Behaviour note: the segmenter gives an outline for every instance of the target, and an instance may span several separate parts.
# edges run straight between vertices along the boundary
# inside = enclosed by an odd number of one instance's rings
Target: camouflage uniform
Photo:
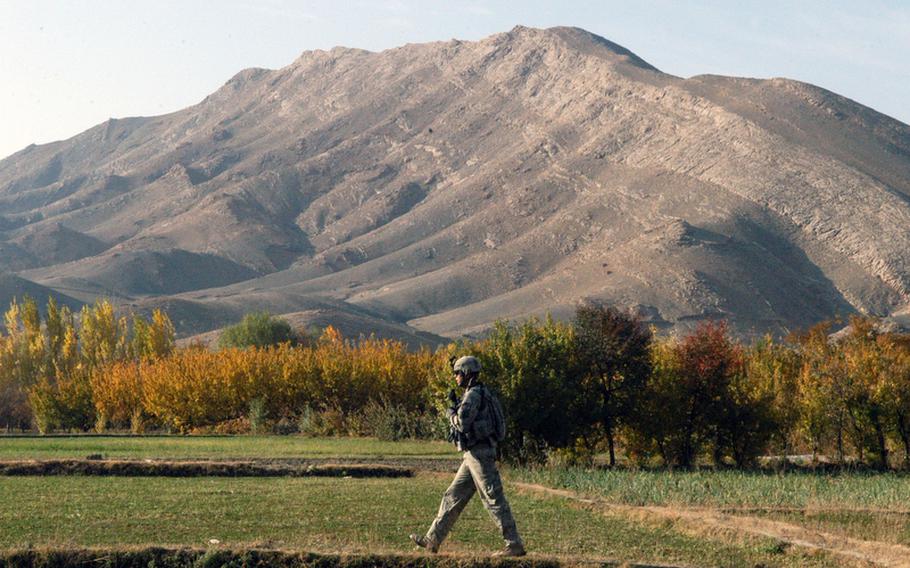
[[[438,548],[475,492],[479,492],[483,504],[499,528],[508,548],[524,550],[508,501],[504,493],[501,479],[496,464],[497,451],[494,439],[474,440],[472,434],[474,421],[478,419],[490,419],[484,416],[478,416],[482,403],[484,386],[478,383],[469,388],[456,408],[450,408],[448,412],[451,425],[458,432],[457,441],[458,450],[464,451],[462,464],[444,495],[437,515],[426,535],[426,540],[433,549]],[[488,414],[489,404],[485,404],[484,412]]]

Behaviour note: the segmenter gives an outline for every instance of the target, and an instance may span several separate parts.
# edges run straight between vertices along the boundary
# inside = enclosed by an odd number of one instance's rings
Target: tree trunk
[[[686,468],[690,468],[694,461],[694,445],[695,413],[696,411],[694,401],[687,416],[684,435],[682,451],[680,456],[680,466]]]
[[[843,466],[845,459],[843,428],[842,423],[838,420],[837,429],[837,443],[838,463]]]
[[[611,406],[613,395],[612,384],[612,380],[607,377],[607,384],[601,383],[602,398],[603,402],[601,410],[604,427],[607,437],[610,461],[609,463],[610,467],[615,466],[614,433],[614,419]]]
[[[883,471],[887,470],[889,466],[888,461],[888,450],[883,427],[880,420],[876,417],[874,421],[874,425],[879,453],[878,460],[878,467]]]
[[[715,467],[720,467],[723,463],[723,444],[722,435],[719,428],[718,428],[715,433],[714,439],[715,438],[713,451],[712,456],[714,463]]]
[[[615,461],[614,438],[612,419],[608,417],[607,419],[606,432],[608,444],[609,452],[609,463],[610,467],[615,467]]]
[[[897,420],[898,432],[904,447],[905,452],[904,459],[904,465],[905,469],[910,469],[910,426],[906,417],[903,412],[898,411],[897,416]]]
[[[664,463],[667,467],[672,469],[672,463],[669,455],[666,449],[665,445],[661,439],[657,439],[656,444],[659,452]]]

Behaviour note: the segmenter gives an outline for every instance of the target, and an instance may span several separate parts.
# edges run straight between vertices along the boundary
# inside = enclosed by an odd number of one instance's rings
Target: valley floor
[[[401,478],[319,477],[240,477],[0,476],[0,551],[97,549],[115,551],[160,547],[209,551],[209,555],[261,549],[359,557],[373,553],[406,565],[421,558],[407,539],[407,533],[426,530],[459,457],[444,444],[416,442],[389,443],[362,439],[313,439],[298,437],[79,437],[21,438],[0,438],[0,460],[60,459],[149,461],[225,460],[304,466],[306,460],[407,464],[414,476]],[[532,561],[568,565],[629,563],[671,566],[906,566],[910,555],[908,478],[896,475],[845,475],[831,476],[736,474],[729,472],[695,472],[691,473],[504,469],[505,485]],[[491,521],[476,498],[467,508],[439,556],[463,563],[484,562],[501,544]]]

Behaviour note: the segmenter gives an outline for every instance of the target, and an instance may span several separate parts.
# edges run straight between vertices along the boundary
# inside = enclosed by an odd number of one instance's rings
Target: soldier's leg
[[[475,492],[475,482],[467,463],[463,461],[452,482],[444,494],[437,514],[426,535],[426,539],[438,547],[446,537],[457,519]]]
[[[508,502],[505,496],[500,475],[496,466],[496,450],[491,448],[483,448],[470,451],[465,455],[465,461],[474,479],[475,484],[485,507],[499,528],[507,546],[523,550],[523,544],[518,532],[515,520]]]

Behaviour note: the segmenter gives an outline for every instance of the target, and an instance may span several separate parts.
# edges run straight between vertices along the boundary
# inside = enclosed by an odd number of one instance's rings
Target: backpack
[[[506,424],[503,410],[497,397],[484,385],[481,388],[481,404],[478,413],[481,418],[475,421],[475,425],[479,428],[475,428],[475,437],[478,441],[488,439],[498,443],[502,442],[506,436]]]

